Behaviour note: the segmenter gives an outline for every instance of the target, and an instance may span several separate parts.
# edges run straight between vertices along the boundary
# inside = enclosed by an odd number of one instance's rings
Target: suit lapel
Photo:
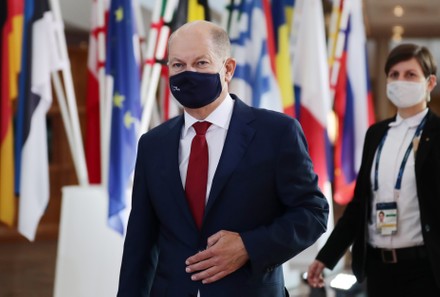
[[[256,131],[247,124],[255,118],[251,108],[239,100],[235,98],[234,110],[232,116],[224,146],[214,177],[207,205],[205,211],[206,216],[237,166],[244,155]],[[183,123],[183,116],[180,116],[170,128],[169,132],[164,138],[162,160],[163,165],[160,171],[161,177],[165,184],[170,185],[179,185],[170,187],[171,194],[177,205],[183,212],[186,219],[197,228],[186,200],[184,189],[182,183],[178,164],[179,164],[178,156],[180,135]]]
[[[389,123],[395,120],[395,118],[383,122],[382,126],[381,124],[377,129],[378,130],[373,133],[372,132],[372,137],[370,143],[367,144],[368,148],[368,154],[367,158],[368,170],[367,169],[368,174],[370,174],[375,154],[378,147],[385,134],[386,134],[389,128]]]
[[[205,211],[205,217],[218,198],[223,188],[243,157],[255,133],[255,129],[247,125],[255,118],[250,107],[246,105],[238,99],[234,98],[235,100],[234,109],[224,146],[222,152],[214,177],[207,205]]]
[[[422,133],[416,154],[415,164],[415,168],[416,176],[419,176],[422,167],[428,155],[431,148],[431,144],[432,144],[437,130],[439,128],[436,124],[434,114],[430,111],[428,111],[428,118],[425,126]]]
[[[178,155],[179,149],[180,139],[183,123],[183,116],[180,116],[171,126],[168,134],[163,138],[164,142],[162,148],[163,152],[162,157],[162,167],[160,170],[161,179],[163,180],[165,185],[170,185],[168,189],[164,189],[164,193],[170,191],[172,198],[169,199],[174,199],[178,207],[182,210],[184,217],[196,227],[194,220],[186,200],[185,194],[180,175]]]

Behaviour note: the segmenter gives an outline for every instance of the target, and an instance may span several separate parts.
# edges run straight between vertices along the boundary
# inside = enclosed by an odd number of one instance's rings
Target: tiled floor
[[[0,242],[0,297],[53,297],[54,279],[56,262],[57,244],[56,240],[37,240],[37,242],[31,243],[25,241],[15,242]],[[303,284],[298,287],[290,291],[291,297],[324,297],[325,295],[315,292],[311,293],[307,285]],[[95,296],[98,297],[108,297],[106,296]],[[328,293],[326,297],[331,297]]]

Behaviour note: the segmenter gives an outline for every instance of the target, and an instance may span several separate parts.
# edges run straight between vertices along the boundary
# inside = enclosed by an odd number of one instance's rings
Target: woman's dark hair
[[[436,75],[437,70],[437,66],[432,55],[426,47],[408,43],[406,44],[401,44],[392,49],[388,56],[384,69],[387,76],[392,67],[398,63],[409,60],[415,58],[421,67],[425,77],[427,77],[432,74]]]

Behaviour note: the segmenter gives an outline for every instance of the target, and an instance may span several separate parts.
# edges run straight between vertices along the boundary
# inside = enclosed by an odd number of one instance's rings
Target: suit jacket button
[[[425,230],[426,232],[430,232],[430,225],[428,224],[426,225],[425,226]]]

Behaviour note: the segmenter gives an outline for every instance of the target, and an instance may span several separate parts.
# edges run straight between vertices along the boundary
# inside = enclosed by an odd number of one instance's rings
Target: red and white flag
[[[98,34],[105,34],[105,26],[100,27],[98,23],[98,0],[93,0],[92,6],[91,29],[89,39],[89,46],[87,66],[87,82],[86,105],[86,122],[85,145],[86,162],[88,171],[89,181],[92,184],[97,184],[101,183],[101,134],[100,111],[100,96],[99,73],[100,69],[105,67],[105,61],[99,61]],[[108,2],[104,0],[105,11],[108,12]]]
[[[327,158],[331,156],[329,150],[329,143],[327,135],[327,122],[331,109],[329,81],[329,69],[327,60],[325,34],[324,19],[322,4],[320,0],[299,0],[295,2],[294,21],[292,31],[291,46],[293,66],[293,77],[295,89],[295,99],[300,107],[297,117],[303,128],[309,147],[309,151],[315,170],[319,177],[319,186],[324,190],[329,180],[327,164]]]

